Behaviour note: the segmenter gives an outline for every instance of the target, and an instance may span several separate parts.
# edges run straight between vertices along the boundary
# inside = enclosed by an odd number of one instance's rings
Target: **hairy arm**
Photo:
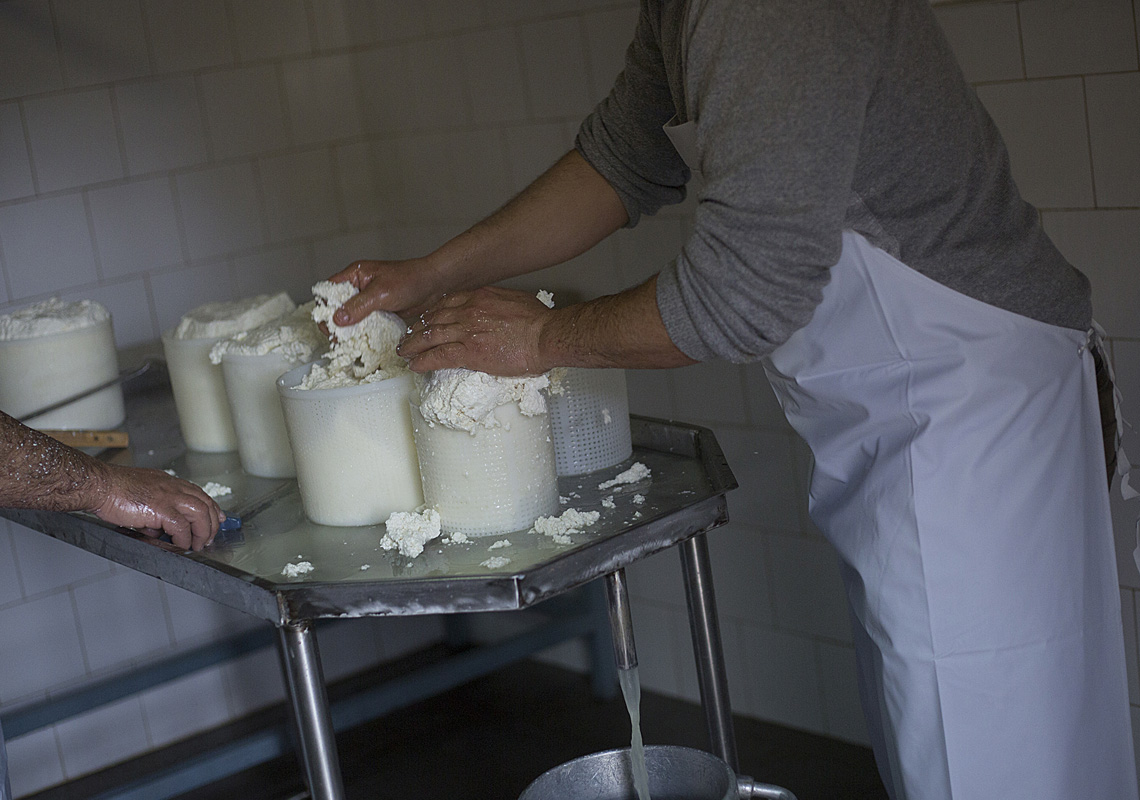
[[[199,549],[212,540],[225,513],[198,486],[160,471],[107,464],[26,426],[0,411],[0,507],[35,508],[56,511],[87,511],[112,524],[135,528],[151,534],[166,531],[178,547]]]
[[[528,293],[492,287],[451,295],[417,319],[399,347],[399,353],[409,360],[409,368],[420,372],[451,367],[464,367],[499,375],[535,375],[557,366],[636,368],[670,368],[696,363],[673,344],[657,309],[655,276],[645,283],[622,292],[553,311]]]

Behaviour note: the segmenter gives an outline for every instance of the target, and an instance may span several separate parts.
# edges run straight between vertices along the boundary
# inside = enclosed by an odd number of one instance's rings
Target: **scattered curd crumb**
[[[611,509],[616,508],[612,495],[606,497],[601,500],[601,504],[604,508]]]
[[[649,478],[651,474],[651,470],[640,462],[635,462],[630,468],[613,478],[598,485],[598,489],[603,491],[610,488],[624,484],[632,484]]]
[[[496,556],[487,559],[479,564],[482,566],[491,569],[496,569],[505,566],[512,561],[508,558]]]
[[[643,516],[642,512],[638,511],[633,515],[633,519],[639,519]]]
[[[539,517],[535,521],[533,530],[549,537],[558,544],[571,544],[570,534],[580,533],[582,529],[597,522],[600,517],[600,512],[594,511],[582,512],[576,509],[570,508],[558,516]]]
[[[493,550],[513,546],[509,539],[504,539],[495,542],[488,547],[488,551]]]
[[[202,488],[205,493],[212,499],[217,499],[221,497],[232,495],[232,491],[231,487],[212,481],[208,481]]]
[[[395,512],[389,516],[385,523],[387,531],[378,544],[385,550],[398,549],[400,554],[412,559],[422,553],[426,542],[439,537],[441,532],[439,512],[433,508],[427,508],[420,513],[410,512]]]
[[[314,571],[314,566],[309,561],[301,561],[297,564],[287,563],[283,569],[281,574],[289,578],[296,578]]]
[[[172,469],[164,469],[163,471],[170,475],[174,477],[177,477],[177,473]]]
[[[559,496],[559,503],[562,505],[568,505],[570,502],[570,498],[565,496]]]
[[[635,494],[632,499],[632,502],[637,505],[642,505],[645,501],[645,497],[640,494]]]
[[[369,564],[363,564],[365,565],[361,565],[360,570],[361,571],[366,571],[371,568]]]
[[[442,539],[443,543],[448,544],[462,544],[471,542],[468,535],[460,531],[457,531]]]
[[[553,293],[545,290],[539,290],[536,295],[537,299],[549,308],[554,308]]]

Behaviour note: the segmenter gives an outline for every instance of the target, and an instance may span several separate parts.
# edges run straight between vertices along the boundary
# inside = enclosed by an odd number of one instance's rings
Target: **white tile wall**
[[[70,719],[55,726],[65,777],[73,778],[121,761],[148,749],[148,741],[142,706],[139,697],[129,697]]]
[[[171,72],[204,68],[233,63],[235,59],[233,39],[225,0],[201,0],[190,5],[178,0],[144,0],[144,10],[150,34],[156,71]]]
[[[936,15],[955,52],[967,79],[974,82],[1011,80],[1025,77],[1021,55],[1017,5],[1011,3],[1001,4],[975,3],[936,9]]]
[[[110,93],[106,88],[29,100],[24,103],[24,111],[39,190],[44,192],[75,187],[123,177],[124,169],[118,143]],[[77,147],[74,138],[76,128],[84,132],[82,145]]]
[[[182,262],[183,255],[171,179],[162,177],[92,190],[88,195],[101,273],[106,279],[142,273],[150,269],[174,266]]]
[[[429,251],[519,190],[571,147],[576,127],[619,69],[638,5],[632,0],[491,0],[469,3],[452,0],[242,0],[5,0],[0,7],[0,258],[0,311],[53,294],[97,299],[112,310],[119,346],[149,343],[195,304],[284,288],[300,302],[313,282],[362,257],[405,257]],[[1007,141],[1016,177],[1062,251],[1093,278],[1097,315],[1108,328],[1129,419],[1140,419],[1140,325],[1136,321],[1140,242],[1140,99],[1135,0],[1025,0],[939,4],[935,14]],[[712,425],[743,488],[729,495],[732,524],[709,535],[733,700],[736,711],[863,743],[847,617],[830,549],[805,516],[809,455],[784,420],[759,366],[713,365],[675,371],[632,371],[627,375],[633,412]],[[184,648],[262,623],[167,586],[158,586],[157,614],[123,607],[133,630],[115,632],[94,605],[154,596],[157,585],[109,570],[101,560],[22,528],[0,527],[0,632],[27,646],[0,650],[0,704],[37,697],[168,648]],[[281,692],[275,656],[267,650],[115,707],[11,742],[14,782],[21,795],[273,701]],[[616,292],[655,273],[684,243],[696,201],[692,198],[562,266],[517,282],[529,289],[552,288],[561,303]],[[695,675],[677,556],[668,552],[630,568],[638,645],[646,687],[695,700]],[[442,635],[438,618],[347,624],[321,639],[337,673],[418,648]],[[1140,577],[1131,559],[1138,506],[1114,500],[1134,715],[1140,715],[1134,604]],[[124,730],[122,748],[84,747],[86,727],[108,722]],[[582,664],[579,646],[551,656]]]
[[[353,70],[351,57],[346,53],[308,60],[289,62],[284,65],[283,77],[291,127],[295,141],[299,144],[310,144],[357,137],[363,132],[363,123],[357,98],[359,94]]]
[[[1110,336],[1140,338],[1140,321],[1135,312],[1140,295],[1140,272],[1137,268],[1137,255],[1140,251],[1140,209],[1118,210],[1051,212],[1042,215],[1046,230],[1064,255],[1088,276],[1093,285],[1093,312]]]
[[[16,797],[22,797],[46,787],[62,782],[64,776],[60,748],[56,738],[54,727],[49,727],[6,742],[9,760],[9,772],[13,792]]]
[[[201,94],[209,139],[214,156],[221,159],[275,150],[287,145],[290,139],[283,107],[283,98],[277,69],[269,64],[229,71],[205,73],[200,78]]]
[[[25,138],[21,113],[18,105],[13,102],[0,104],[0,152],[4,153],[4,157],[0,160],[0,201],[9,200],[30,195],[34,192],[29,156]]]
[[[139,694],[152,747],[161,747],[203,730],[222,724],[229,719],[230,715],[226,699],[224,667],[215,666]]]
[[[578,19],[569,18],[531,24],[522,27],[523,59],[530,107],[538,118],[586,114],[593,108],[581,30]]]
[[[1089,76],[1085,81],[1097,206],[1102,207],[1127,206],[1140,207],[1140,108],[1140,71],[1125,74]]]
[[[473,32],[458,39],[466,81],[472,104],[472,120],[477,126],[520,121],[526,118],[527,110],[526,88],[524,83],[520,49],[515,29],[507,28]]]
[[[178,175],[176,186],[180,211],[191,259],[205,259],[256,247],[265,243],[257,185],[252,164],[232,163]]]
[[[46,198],[0,208],[0,241],[12,299],[17,300],[48,292],[94,282],[97,277],[92,240],[82,197],[78,195],[65,195]]]
[[[8,705],[16,701],[37,696],[47,687],[71,682],[86,675],[86,665],[70,592],[60,591],[0,611],[0,627],[5,631],[6,645],[0,653],[0,704]]]
[[[243,0],[228,6],[232,9],[236,42],[240,59],[245,62],[257,61],[275,57],[307,54],[311,48],[309,28],[304,0]]]
[[[1076,78],[986,85],[978,87],[978,95],[995,121],[1008,146],[1015,179],[1025,199],[1041,208],[1090,207],[1093,203],[1092,175],[1089,154],[1082,80]]]
[[[155,579],[129,570],[119,570],[101,579],[89,582],[73,589],[88,665],[93,672],[121,666],[126,662],[159,654],[169,650],[172,640],[159,582]]]
[[[65,80],[68,86],[74,87],[147,75],[150,71],[146,40],[140,4],[135,0],[66,0],[53,4],[63,63]]]
[[[1029,78],[1133,70],[1138,68],[1136,39],[1133,27],[1133,10],[1130,0],[1092,0],[1082,3],[1074,3],[1067,0],[1024,0],[1018,4],[1024,47],[1026,71]]]
[[[8,523],[5,521],[0,524],[0,608],[22,600],[23,595],[19,573],[16,564],[11,532],[8,527]]]
[[[5,54],[6,68],[0,72],[0,99],[28,96],[61,88],[64,84],[49,0],[14,0],[3,6],[0,16],[0,51]]]
[[[275,244],[332,232],[340,228],[334,173],[331,153],[324,148],[260,159],[257,164],[265,206],[265,215],[269,242]]]

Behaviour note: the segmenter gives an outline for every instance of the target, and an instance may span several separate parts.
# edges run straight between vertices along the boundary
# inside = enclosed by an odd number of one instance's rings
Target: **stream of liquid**
[[[638,800],[650,800],[647,771],[644,748],[640,726],[640,687],[638,670],[635,666],[629,669],[619,669],[618,673],[620,685],[631,720],[632,735],[631,746],[632,777]]]

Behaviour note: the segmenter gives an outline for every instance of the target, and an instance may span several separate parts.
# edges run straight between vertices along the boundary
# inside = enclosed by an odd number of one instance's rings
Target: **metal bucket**
[[[645,753],[651,800],[736,800],[739,796],[736,775],[722,759],[704,751],[678,746],[646,746]],[[524,791],[518,800],[636,800],[631,771],[630,750],[626,748],[587,755],[553,768],[538,778]]]

